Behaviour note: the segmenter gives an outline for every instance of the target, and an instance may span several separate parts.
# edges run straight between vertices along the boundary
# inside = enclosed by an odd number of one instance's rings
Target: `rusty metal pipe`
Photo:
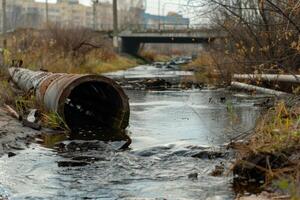
[[[96,126],[117,129],[125,129],[128,125],[130,111],[128,97],[117,83],[111,79],[99,75],[54,73],[39,71],[33,71],[28,69],[11,67],[9,70],[10,75],[13,81],[18,87],[27,92],[33,91],[38,101],[49,111],[58,113],[66,122],[68,126],[72,129],[84,128],[86,126]]]

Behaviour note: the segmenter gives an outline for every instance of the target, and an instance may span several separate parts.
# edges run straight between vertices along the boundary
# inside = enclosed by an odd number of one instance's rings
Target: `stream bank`
[[[256,128],[250,136],[243,142],[239,144],[234,144],[233,146],[238,152],[237,160],[233,168],[233,172],[235,175],[235,182],[236,187],[243,191],[254,193],[259,193],[263,191],[274,193],[287,199],[300,199],[299,171],[300,155],[300,134],[299,127],[300,105],[299,98],[295,98],[284,101],[278,101],[273,108],[269,109],[263,116],[261,116]]]

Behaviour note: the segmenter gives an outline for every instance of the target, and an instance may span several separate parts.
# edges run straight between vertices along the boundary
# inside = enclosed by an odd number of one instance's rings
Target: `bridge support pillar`
[[[120,47],[119,42],[119,37],[117,36],[113,36],[113,48],[117,51],[119,51],[119,45]]]
[[[121,52],[126,53],[133,55],[137,55],[140,48],[140,42],[135,39],[129,38],[122,38],[121,41]]]
[[[205,42],[201,43],[203,50],[205,50],[209,49],[210,43],[207,41],[203,41]]]

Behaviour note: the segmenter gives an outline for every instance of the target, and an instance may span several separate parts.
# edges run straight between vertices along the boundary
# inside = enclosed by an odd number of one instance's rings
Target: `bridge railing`
[[[162,23],[160,24],[123,24],[119,26],[119,31],[125,31],[140,32],[144,32],[171,31],[190,31],[197,30],[206,31],[204,30],[210,31],[214,29],[216,29],[211,25],[213,24],[176,24],[166,23]],[[111,24],[100,24],[96,27],[98,31],[113,31],[113,25]]]
[[[122,27],[121,26],[121,30],[127,30],[135,32],[147,32],[156,31],[154,32],[161,31],[179,31],[198,30],[203,30],[205,29],[210,30],[212,29],[212,25],[210,24],[196,24],[190,25],[192,24],[178,24],[164,23],[162,24],[128,24]]]

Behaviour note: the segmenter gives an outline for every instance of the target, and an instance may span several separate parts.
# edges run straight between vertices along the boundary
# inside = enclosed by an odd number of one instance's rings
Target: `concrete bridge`
[[[135,31],[129,30],[121,31],[118,36],[119,38],[119,48],[122,52],[132,54],[137,54],[141,44],[146,43],[186,43],[184,44],[192,43],[190,44],[199,43],[206,44],[210,41],[212,41],[218,38],[221,38],[227,36],[222,31],[214,29],[205,29],[203,28],[199,29],[195,29],[186,28],[182,29],[158,29],[154,30],[154,29],[149,30],[149,29],[141,31],[142,30]]]

